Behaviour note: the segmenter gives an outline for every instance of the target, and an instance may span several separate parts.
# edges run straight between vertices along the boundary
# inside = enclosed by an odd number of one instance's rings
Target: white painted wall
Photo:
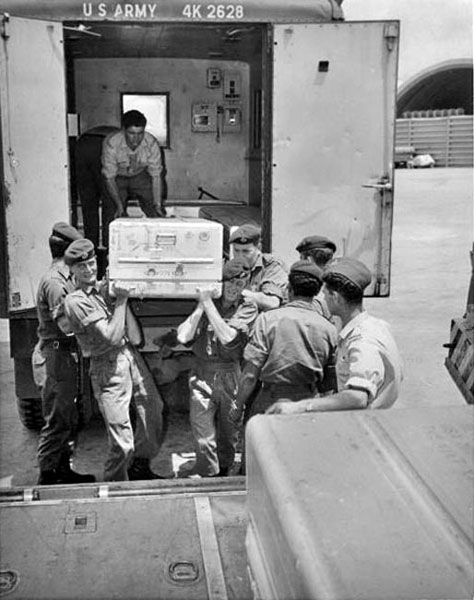
[[[82,131],[98,125],[120,125],[120,92],[170,92],[170,148],[165,150],[169,199],[197,199],[199,185],[223,200],[248,201],[248,163],[246,159],[249,143],[249,100],[249,66],[245,63],[201,60],[143,58],[139,59],[79,59],[75,61],[76,110],[80,115]],[[216,102],[223,105],[223,88],[211,89],[207,87],[207,68],[211,66],[241,73],[243,119],[240,133],[221,134],[218,142],[215,133],[196,133],[191,131],[191,108],[193,102]]]
[[[401,21],[401,29],[399,71],[399,87],[403,86],[415,76],[430,67],[452,60],[473,58],[473,0],[345,0],[342,5],[346,20],[397,19]]]

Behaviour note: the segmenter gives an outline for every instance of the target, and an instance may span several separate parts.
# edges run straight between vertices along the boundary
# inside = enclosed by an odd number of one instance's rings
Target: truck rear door
[[[68,147],[66,117],[65,77],[63,51],[63,35],[61,23],[10,17],[2,17],[0,52],[0,107],[2,143],[0,147],[1,193],[1,237],[0,264],[7,283],[0,292],[0,310],[3,316],[35,307],[36,291],[40,277],[50,262],[48,238],[56,221],[69,221]]]
[[[271,249],[274,254],[288,261],[290,257],[297,258],[295,247],[303,236],[314,234],[325,235],[337,242],[338,254],[359,259],[370,267],[375,275],[367,295],[389,295],[390,249],[393,204],[392,198],[393,140],[398,44],[398,22],[387,22],[370,22],[274,25],[273,45],[273,134],[272,167]]]

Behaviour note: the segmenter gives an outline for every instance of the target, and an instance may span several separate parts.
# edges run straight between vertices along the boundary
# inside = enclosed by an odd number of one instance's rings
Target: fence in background
[[[454,167],[473,166],[473,115],[437,117],[414,116],[411,118],[404,118],[396,120],[396,146],[413,146],[419,154],[428,153],[436,160],[436,166],[445,167]]]

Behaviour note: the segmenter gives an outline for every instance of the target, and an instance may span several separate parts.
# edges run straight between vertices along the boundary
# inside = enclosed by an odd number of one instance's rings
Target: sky
[[[396,19],[400,21],[399,87],[410,80],[416,74],[437,64],[452,60],[473,58],[473,0],[344,0],[342,6],[347,21]]]

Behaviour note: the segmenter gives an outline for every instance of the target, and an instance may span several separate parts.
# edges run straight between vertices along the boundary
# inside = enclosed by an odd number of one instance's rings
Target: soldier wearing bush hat
[[[75,340],[64,333],[60,326],[64,322],[63,305],[65,297],[74,290],[74,284],[63,256],[70,244],[81,239],[81,234],[73,227],[65,222],[58,222],[53,225],[48,241],[53,261],[48,270],[40,280],[36,298],[38,319],[38,342],[33,355],[33,369],[36,374],[39,370],[38,364],[42,363],[43,375],[40,379],[45,424],[40,433],[37,454],[40,472],[38,484],[44,485],[91,482],[96,479],[91,475],[82,475],[72,470],[70,460],[71,453],[69,442],[73,441],[76,435],[73,424],[77,420],[75,400],[77,393],[77,380],[78,370]]]
[[[112,304],[106,288],[97,282],[97,266],[94,244],[86,238],[72,243],[66,251],[65,259],[75,277],[77,289],[65,299],[65,313],[72,331],[76,335],[83,355],[90,358],[90,376],[94,392],[102,412],[107,430],[109,446],[109,453],[105,463],[104,481],[140,480],[161,478],[150,469],[150,460],[158,454],[162,441],[163,424],[162,420],[163,402],[149,370],[140,354],[130,342],[132,325],[137,326],[133,316],[127,305],[128,289],[117,283],[113,287],[116,302]],[[130,404],[132,400],[136,406],[139,423],[134,432],[130,418]]]
[[[271,255],[262,252],[260,248],[261,232],[259,228],[252,223],[240,225],[231,235],[229,241],[232,246],[234,257],[244,259],[250,268],[250,276],[247,288],[243,293],[246,298],[255,302],[260,310],[266,310],[280,306],[286,299],[288,278],[283,263]]]
[[[400,355],[389,326],[385,321],[369,315],[363,308],[363,296],[372,279],[370,270],[360,261],[350,258],[343,258],[330,264],[323,274],[324,286],[323,291],[330,311],[341,319],[342,327],[338,337],[338,347],[336,367],[338,392],[325,398],[305,399],[293,405],[282,404],[271,407],[268,412],[275,414],[290,414],[299,412],[316,411],[348,410],[370,408],[388,408],[398,399],[402,376],[402,371]]]
[[[240,258],[234,258],[224,264],[222,275],[223,289],[221,298],[215,298],[211,289],[198,289],[198,303],[194,311],[178,328],[177,336],[180,343],[187,344],[192,343],[193,352],[196,357],[196,366],[189,379],[190,397],[190,422],[196,449],[196,463],[192,475],[204,477],[229,475],[234,463],[236,446],[238,439],[238,429],[235,423],[229,419],[230,412],[235,407],[237,383],[239,378],[242,354],[258,312],[256,304],[247,300],[241,294],[248,282],[249,272],[248,262]]]

